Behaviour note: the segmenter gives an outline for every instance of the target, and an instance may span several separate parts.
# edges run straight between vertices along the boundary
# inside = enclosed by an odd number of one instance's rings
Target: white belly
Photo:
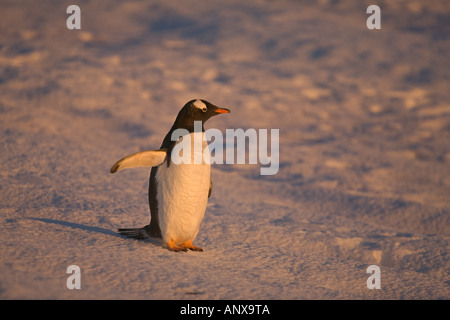
[[[203,141],[201,149],[195,150],[192,144],[191,152],[192,160],[190,164],[183,163],[177,164],[171,162],[169,168],[165,162],[158,167],[156,179],[157,181],[157,194],[159,222],[163,240],[167,243],[172,240],[176,243],[182,243],[190,240],[194,240],[197,234],[206,209],[210,184],[210,170],[209,151],[207,141]],[[198,152],[206,153],[202,163],[194,164],[194,149],[197,153],[197,160],[199,155]],[[202,133],[191,133],[191,140],[193,144],[195,135],[202,135]],[[204,148],[208,149],[203,152]]]

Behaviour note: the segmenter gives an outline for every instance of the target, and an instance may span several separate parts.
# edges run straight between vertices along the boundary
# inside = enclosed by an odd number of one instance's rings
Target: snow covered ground
[[[450,191],[450,2],[445,0],[346,1],[342,0],[302,1],[199,1],[21,1],[5,0],[0,2],[0,217],[0,299],[450,299]],[[214,188],[197,240],[204,252],[172,253],[158,242],[126,239],[116,233],[118,227],[142,227],[149,219],[147,196],[149,170],[141,168],[110,175],[111,164],[126,154],[158,147],[180,108],[192,98],[203,98],[233,113],[211,119],[206,128],[280,129],[280,169],[275,176],[260,176],[259,165],[215,165],[212,170]],[[66,29],[66,8],[73,3],[81,7],[81,30]],[[371,3],[381,6],[381,30],[368,30],[366,9]],[[81,268],[81,290],[67,290],[67,266],[75,264]],[[368,265],[379,265],[381,272],[381,290],[366,287]]]

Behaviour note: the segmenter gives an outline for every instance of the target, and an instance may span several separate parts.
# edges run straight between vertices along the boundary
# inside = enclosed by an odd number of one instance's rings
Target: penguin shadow
[[[71,222],[60,220],[55,219],[43,218],[28,217],[25,219],[28,219],[62,226],[69,227],[73,229],[78,229],[86,231],[91,232],[117,237],[123,239],[129,239],[112,230],[99,227],[92,226]],[[130,239],[131,240],[141,241],[152,244],[157,246],[161,246],[161,242],[157,239],[153,239],[145,239],[141,240],[137,239]]]
[[[75,229],[79,229],[91,232],[99,233],[101,234],[113,236],[121,238],[125,238],[124,237],[117,233],[111,230],[99,227],[90,226],[77,223],[60,220],[55,219],[43,218],[28,217],[25,219],[27,219],[44,222],[46,223],[59,225],[69,227]]]

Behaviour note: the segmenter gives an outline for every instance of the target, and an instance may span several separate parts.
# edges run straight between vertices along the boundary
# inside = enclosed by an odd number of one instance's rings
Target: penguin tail
[[[119,230],[118,228],[118,233],[129,238],[142,239],[146,239],[150,237],[147,233],[145,229],[146,228],[120,228]]]
[[[161,233],[159,228],[155,229],[151,224],[140,228],[122,228],[118,229],[118,233],[119,233],[124,236],[130,238],[140,239],[157,238],[162,238]]]

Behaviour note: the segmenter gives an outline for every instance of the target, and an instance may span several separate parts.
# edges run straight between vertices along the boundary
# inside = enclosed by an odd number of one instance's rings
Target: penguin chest
[[[210,166],[209,159],[203,159],[201,162],[187,161],[177,164],[172,161],[168,167],[166,163],[159,165],[156,178],[157,186],[158,216],[163,240],[166,242],[172,240],[176,243],[180,243],[192,240],[196,237],[207,206],[209,188],[210,184]],[[209,156],[209,151],[207,143],[203,140],[201,149],[196,150],[192,149],[191,155],[193,160],[196,152],[200,152],[204,155]],[[203,134],[201,133],[192,133],[191,138],[196,134]]]

